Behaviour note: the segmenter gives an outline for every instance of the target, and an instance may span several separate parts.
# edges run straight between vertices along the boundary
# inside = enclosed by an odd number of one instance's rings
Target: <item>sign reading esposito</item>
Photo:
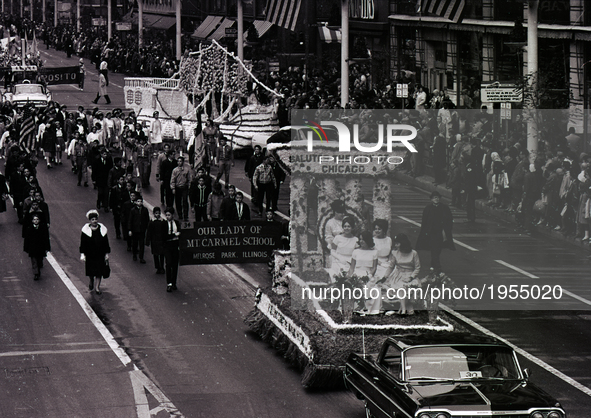
[[[180,237],[180,265],[203,264],[222,264],[267,262],[275,249],[279,247],[282,231],[282,225],[278,222],[254,221],[225,221],[218,222],[197,223],[193,229],[182,229]]]

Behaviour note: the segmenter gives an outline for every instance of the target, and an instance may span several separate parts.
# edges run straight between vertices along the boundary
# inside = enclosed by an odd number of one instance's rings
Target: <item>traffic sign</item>
[[[409,85],[406,83],[398,83],[396,86],[396,97],[399,98],[408,98],[408,93],[409,95],[408,89]]]

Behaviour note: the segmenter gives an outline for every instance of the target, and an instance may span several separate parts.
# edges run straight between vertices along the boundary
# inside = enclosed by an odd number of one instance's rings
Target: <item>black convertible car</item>
[[[507,345],[493,338],[468,334],[450,333],[433,333],[429,334],[390,337],[385,342],[378,355],[351,354],[346,364],[345,379],[348,388],[356,394],[359,399],[365,400],[366,417],[379,418],[565,418],[566,414],[559,403],[546,392],[529,382],[527,369],[521,369],[515,352]]]

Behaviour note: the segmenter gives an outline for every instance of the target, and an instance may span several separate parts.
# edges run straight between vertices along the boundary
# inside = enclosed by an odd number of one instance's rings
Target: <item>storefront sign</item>
[[[493,84],[488,86],[481,88],[481,98],[482,102],[522,102],[523,97],[521,88],[517,88],[514,86],[505,86],[497,84]]]
[[[102,17],[98,17],[100,18],[92,18],[92,26],[105,26],[106,24],[106,19]]]
[[[351,18],[370,19],[374,19],[375,15],[375,8],[373,0],[350,0],[349,5],[349,17]]]
[[[130,31],[132,30],[132,26],[131,22],[117,22],[115,25],[117,31]]]
[[[41,68],[40,72],[44,75],[48,85],[65,84],[76,84],[79,82],[80,70],[78,66],[73,66],[71,67],[45,67]]]
[[[235,28],[226,28],[225,31],[225,37],[230,38],[237,38],[238,32],[239,31]]]
[[[268,261],[274,250],[279,248],[282,231],[282,225],[278,222],[252,221],[227,221],[223,222],[215,222],[197,223],[193,229],[182,229],[180,239],[180,265],[206,264],[259,263]]]

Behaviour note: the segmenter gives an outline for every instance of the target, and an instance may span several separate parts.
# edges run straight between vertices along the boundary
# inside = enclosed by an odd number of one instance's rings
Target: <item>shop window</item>
[[[539,0],[538,19],[540,23],[568,25],[570,24],[570,7],[569,0]]]
[[[494,12],[495,20],[509,21],[522,20],[524,14],[523,10],[524,6],[523,2],[512,0],[494,0]]]

